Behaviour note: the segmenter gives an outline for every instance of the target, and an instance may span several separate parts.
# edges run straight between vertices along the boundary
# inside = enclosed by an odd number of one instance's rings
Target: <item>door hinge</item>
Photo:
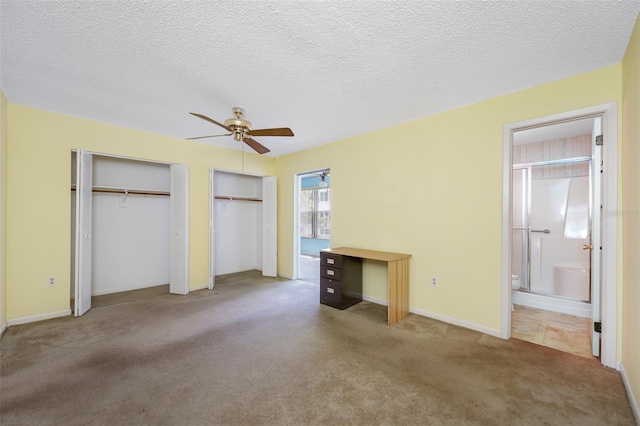
[[[603,144],[603,135],[600,135],[596,136],[596,146],[602,146]]]
[[[600,322],[594,322],[594,331],[600,333],[602,332],[602,323]]]

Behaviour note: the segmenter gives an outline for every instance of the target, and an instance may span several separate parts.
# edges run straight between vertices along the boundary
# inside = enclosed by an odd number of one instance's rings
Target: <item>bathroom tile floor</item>
[[[532,308],[520,305],[514,305],[514,311],[512,311],[512,337],[588,358],[595,359],[591,354],[591,319]]]

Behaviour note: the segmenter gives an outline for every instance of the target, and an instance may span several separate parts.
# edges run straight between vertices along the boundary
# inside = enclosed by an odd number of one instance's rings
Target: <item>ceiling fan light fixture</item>
[[[322,176],[321,174],[321,183],[320,181],[318,185],[320,188],[324,188],[328,187],[328,182],[326,182],[325,177],[327,177],[323,174]]]

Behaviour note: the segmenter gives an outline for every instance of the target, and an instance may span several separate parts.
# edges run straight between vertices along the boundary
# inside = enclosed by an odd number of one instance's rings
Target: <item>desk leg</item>
[[[402,259],[396,261],[388,262],[388,326],[393,325],[407,316],[409,312],[409,259]]]

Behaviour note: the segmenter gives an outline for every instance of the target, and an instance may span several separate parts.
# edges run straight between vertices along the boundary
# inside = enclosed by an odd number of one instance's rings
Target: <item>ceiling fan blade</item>
[[[209,122],[219,126],[223,128],[229,132],[232,132],[233,134],[233,130],[222,124],[208,117],[201,114],[190,112],[190,114]]]
[[[270,150],[256,141],[250,138],[246,137],[242,139],[244,140],[243,141],[253,149],[260,154],[264,154],[270,152]]]
[[[247,133],[252,136],[294,136],[294,134],[290,128],[272,128],[268,129],[256,129],[248,131]]]
[[[187,140],[192,140],[208,138],[226,136],[230,136],[232,135],[231,133],[229,134],[213,135],[196,137],[184,138]]]

